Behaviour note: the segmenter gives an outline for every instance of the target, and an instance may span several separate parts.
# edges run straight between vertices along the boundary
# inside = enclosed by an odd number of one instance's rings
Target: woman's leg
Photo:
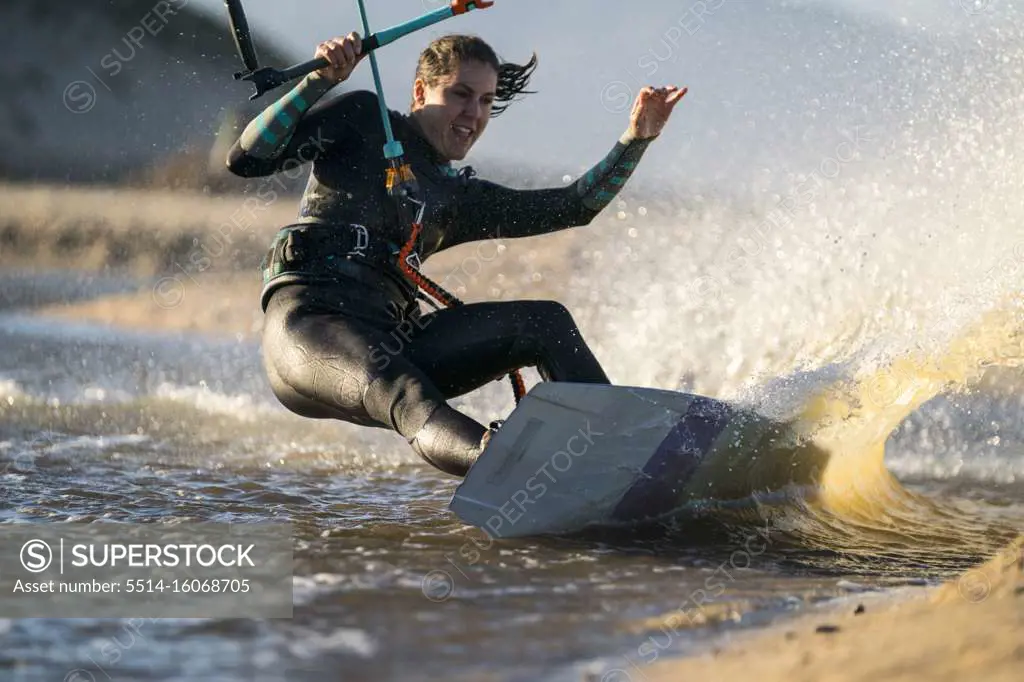
[[[511,301],[467,304],[430,313],[411,325],[410,341],[403,348],[404,356],[427,375],[448,398],[466,393],[521,367],[534,365],[545,380],[608,384],[609,379],[584,340],[569,311],[559,303],[548,301]]]
[[[418,454],[439,469],[455,475],[464,475],[482,451],[481,440],[486,431],[484,426],[447,405],[444,395],[426,374],[399,353],[391,354],[386,351],[396,348],[396,337],[365,322],[308,304],[305,287],[293,287],[278,289],[267,306],[263,339],[264,361],[273,390],[282,404],[300,414],[315,418],[334,418],[365,425],[391,428],[407,439]]]

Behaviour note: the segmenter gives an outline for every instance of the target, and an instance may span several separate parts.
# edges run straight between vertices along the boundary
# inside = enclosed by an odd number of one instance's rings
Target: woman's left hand
[[[638,94],[631,111],[629,132],[632,137],[641,139],[653,137],[659,134],[669,118],[674,107],[688,92],[688,88],[679,88],[675,86],[660,88],[654,88],[649,86],[642,89]]]

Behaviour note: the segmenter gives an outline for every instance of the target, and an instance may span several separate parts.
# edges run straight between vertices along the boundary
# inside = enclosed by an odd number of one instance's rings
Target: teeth
[[[455,125],[453,128],[457,133],[468,136],[472,133],[471,129],[467,127]]]

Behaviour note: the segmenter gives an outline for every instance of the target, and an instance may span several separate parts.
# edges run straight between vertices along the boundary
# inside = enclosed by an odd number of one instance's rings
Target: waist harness
[[[271,295],[279,287],[293,283],[356,281],[380,288],[391,300],[401,300],[406,306],[417,299],[417,286],[408,280],[396,264],[402,247],[371,234],[366,227],[356,224],[330,224],[317,222],[293,224],[283,227],[275,236],[261,264],[263,287],[261,295],[261,307],[265,311]],[[417,270],[421,267],[418,253],[413,251],[405,258],[408,266]]]

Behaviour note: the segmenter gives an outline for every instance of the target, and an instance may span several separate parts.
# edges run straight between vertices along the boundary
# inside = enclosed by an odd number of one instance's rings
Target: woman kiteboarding
[[[529,365],[548,381],[610,383],[566,308],[554,301],[479,302],[420,312],[422,290],[443,301],[446,295],[419,273],[419,263],[435,253],[468,242],[540,235],[590,223],[619,192],[652,140],[658,136],[686,89],[646,87],[637,94],[626,131],[599,163],[567,187],[520,191],[477,178],[470,167],[454,168],[452,162],[464,159],[489,122],[525,91],[537,62],[535,54],[525,65],[502,62],[488,44],[476,36],[450,35],[434,40],[418,57],[409,114],[387,110],[373,91],[352,91],[319,103],[328,91],[348,78],[364,56],[360,35],[354,33],[319,44],[315,56],[327,62],[251,121],[228,153],[228,168],[241,177],[265,176],[311,162],[312,168],[296,221],[278,232],[263,264],[263,361],[274,395],[290,410],[308,418],[329,418],[397,431],[430,465],[462,477],[486,446],[490,430],[445,402]],[[415,177],[415,233],[411,235],[403,201],[394,201],[394,184]],[[408,166],[397,172],[379,152],[398,140]]]

